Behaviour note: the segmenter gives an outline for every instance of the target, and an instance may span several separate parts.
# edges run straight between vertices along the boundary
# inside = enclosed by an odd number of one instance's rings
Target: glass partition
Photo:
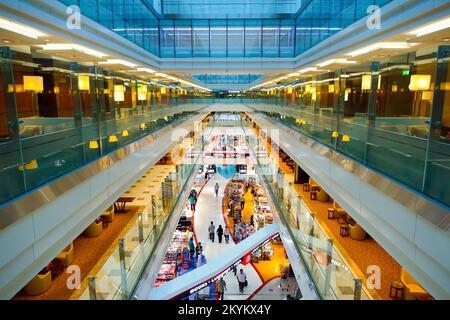
[[[255,97],[250,103],[256,111],[295,130],[299,131],[401,183],[409,188],[432,198],[447,207],[450,206],[450,198],[446,192],[449,173],[448,131],[449,98],[448,46],[425,48],[405,54],[393,56],[379,61],[354,65],[326,73],[322,73],[274,88],[267,88],[251,94]]]
[[[107,70],[93,66],[56,59],[40,49],[32,47],[1,47],[0,73],[0,177],[5,181],[11,181],[0,185],[0,204],[68,173],[134,141],[170,125],[174,126],[181,121],[187,120],[197,111],[204,107],[202,99],[190,100],[192,93],[183,89],[166,87],[121,71]],[[185,92],[183,100],[179,98],[179,91]]]
[[[346,262],[315,218],[313,213],[287,180],[278,166],[277,161],[274,155],[278,153],[278,146],[270,142],[269,154],[263,157],[261,151],[266,151],[268,146],[268,139],[257,133],[252,137],[248,134],[247,142],[253,151],[259,150],[257,170],[259,174],[267,184],[273,200],[293,239],[305,265],[322,299],[329,300],[335,300],[370,299],[364,289],[360,294],[358,286],[362,283],[351,270]],[[352,290],[343,294],[338,287],[347,287]],[[251,130],[246,129],[247,133]]]
[[[170,16],[185,17],[180,19],[165,19],[164,15],[155,15],[151,2],[140,0],[115,0],[113,6],[99,0],[82,1],[78,0],[59,0],[66,5],[78,5],[83,14],[156,55],[164,57],[293,57],[302,53],[368,14],[366,9],[372,5],[383,6],[391,0],[342,1],[338,0],[327,1],[321,0],[304,1],[299,11],[295,10],[286,18],[278,19],[275,13],[285,6],[281,4],[263,4],[228,3],[209,5],[187,2],[181,4],[167,4],[168,8],[185,8],[182,15],[176,14]],[[245,15],[238,8],[242,7],[249,11]],[[288,7],[299,5],[291,1]],[[224,13],[231,9],[234,15]],[[206,17],[192,19],[193,15]],[[164,13],[166,5],[162,5]]]
[[[201,154],[202,142],[202,129],[198,132],[186,137],[174,147],[178,154],[179,148],[189,148],[188,152],[183,152],[184,155],[198,154],[195,159],[187,159],[183,158],[175,160],[174,169],[168,173],[161,185],[156,192],[151,194],[151,201],[138,212],[137,217],[127,229],[124,235],[118,240],[111,253],[98,270],[92,270],[78,298],[84,300],[115,300],[130,299],[134,288],[138,282],[145,267],[167,225],[168,221],[179,201],[184,190],[189,190],[189,184],[199,169],[198,160]],[[90,287],[88,282],[90,277]]]
[[[247,143],[254,153],[258,149],[257,166],[258,172],[266,183],[279,213],[284,221],[296,246],[322,299],[333,300],[370,299],[365,290],[360,293],[358,285],[362,283],[351,270],[346,262],[315,218],[313,213],[306,203],[299,196],[291,184],[287,180],[277,163],[276,156],[279,147],[268,140],[260,132],[255,135],[247,134]],[[343,294],[339,287],[348,287],[350,291]],[[251,130],[246,128],[247,133]]]

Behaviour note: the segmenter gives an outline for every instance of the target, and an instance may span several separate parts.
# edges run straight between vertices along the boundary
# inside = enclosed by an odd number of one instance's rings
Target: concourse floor
[[[232,249],[234,243],[230,236],[228,245],[223,238],[222,243],[218,242],[217,233],[213,243],[209,238],[208,226],[212,220],[216,228],[221,224],[223,228],[227,225],[224,219],[223,210],[223,192],[227,183],[232,177],[225,177],[218,172],[200,188],[194,215],[193,228],[194,235],[197,243],[201,242],[203,249],[203,253],[206,257],[208,262],[219,257],[226,251]],[[247,299],[263,284],[256,270],[255,270],[251,264],[244,266],[240,266],[247,275],[249,286],[244,290],[244,294],[239,294],[238,282],[232,271],[224,277],[227,286],[227,290],[224,296],[224,300],[233,300],[231,299],[243,300]],[[215,196],[214,185],[219,182],[219,195]]]
[[[203,247],[204,253],[208,261],[218,258],[226,251],[232,249],[235,243],[231,236],[228,244],[226,244],[224,238],[220,244],[216,235],[213,243],[209,238],[208,227],[211,221],[216,227],[216,231],[219,225],[226,226],[232,231],[233,225],[233,220],[226,217],[225,210],[224,192],[225,187],[232,177],[232,166],[222,167],[218,166],[217,173],[200,188],[194,215],[193,229],[196,242],[201,242]],[[248,285],[244,290],[243,294],[239,293],[238,282],[233,272],[230,272],[224,277],[227,287],[224,297],[225,300],[269,299],[283,299],[287,296],[287,291],[281,291],[280,287],[264,291],[266,285],[280,281],[281,269],[281,265],[286,264],[288,261],[285,255],[283,244],[271,244],[274,249],[274,254],[272,260],[238,266],[238,271],[242,268],[247,275]],[[245,195],[246,201],[242,216],[242,221],[248,222],[253,211],[253,197],[250,192]],[[217,181],[219,185],[219,195],[215,196],[214,187]],[[290,281],[296,282],[292,278]]]

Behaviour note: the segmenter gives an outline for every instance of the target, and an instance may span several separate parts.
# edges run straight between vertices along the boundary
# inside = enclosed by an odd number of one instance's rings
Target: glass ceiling
[[[254,57],[267,57],[292,58],[301,54],[356,21],[367,15],[367,8],[372,5],[383,6],[391,0],[208,0],[157,0],[153,1],[145,0],[59,0],[67,5],[78,5],[84,15],[94,20],[159,57],[166,58],[215,57],[219,58]]]
[[[203,0],[160,0],[161,4],[161,11],[165,17],[172,16],[177,18],[198,19],[224,19],[247,18],[278,18],[280,15],[291,16],[295,15],[300,8],[302,0],[211,0],[207,1]]]
[[[194,74],[191,76],[206,84],[249,84],[260,79],[266,75],[259,74]]]

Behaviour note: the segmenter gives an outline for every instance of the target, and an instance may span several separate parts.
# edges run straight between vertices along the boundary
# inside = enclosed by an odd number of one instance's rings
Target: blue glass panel
[[[227,37],[228,47],[228,57],[244,57],[244,20],[228,20],[227,34],[228,38]]]
[[[161,57],[174,57],[175,55],[174,45],[175,43],[173,20],[160,20],[160,53]]]
[[[209,29],[209,20],[193,20],[192,23],[193,50],[193,57],[208,57],[209,55],[210,38]]]
[[[191,20],[175,20],[175,57],[192,57],[192,33]]]
[[[296,22],[293,20],[281,20],[279,37],[280,37],[279,43],[280,47],[280,57],[293,57],[294,55],[295,32],[294,23]]]
[[[280,48],[280,20],[263,20],[262,37],[262,53],[264,57],[278,57]]]
[[[245,57],[261,57],[262,53],[262,20],[245,20]]]
[[[210,57],[226,57],[227,51],[227,20],[210,20]]]

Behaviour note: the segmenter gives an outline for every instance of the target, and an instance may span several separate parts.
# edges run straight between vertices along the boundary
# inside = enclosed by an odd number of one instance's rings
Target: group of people
[[[190,252],[190,256],[192,259],[195,253],[197,254],[197,257],[201,257],[203,253],[203,248],[201,242],[198,242],[197,246],[196,247],[194,243],[194,239],[192,236],[188,242],[189,250]]]
[[[223,228],[220,224],[216,231],[215,228],[216,228],[212,220],[210,224],[208,227],[209,239],[213,241],[211,242],[214,242],[216,232],[217,234],[219,243],[222,243],[222,239],[224,236],[225,240],[225,241],[228,245],[229,241],[230,233],[227,227]]]
[[[243,269],[240,269],[239,273],[237,275],[235,269],[235,274],[237,278],[239,289],[240,294],[244,293],[244,288],[248,285],[247,276]],[[227,289],[226,283],[222,276],[216,283],[216,290],[220,300],[224,300],[224,293]]]

